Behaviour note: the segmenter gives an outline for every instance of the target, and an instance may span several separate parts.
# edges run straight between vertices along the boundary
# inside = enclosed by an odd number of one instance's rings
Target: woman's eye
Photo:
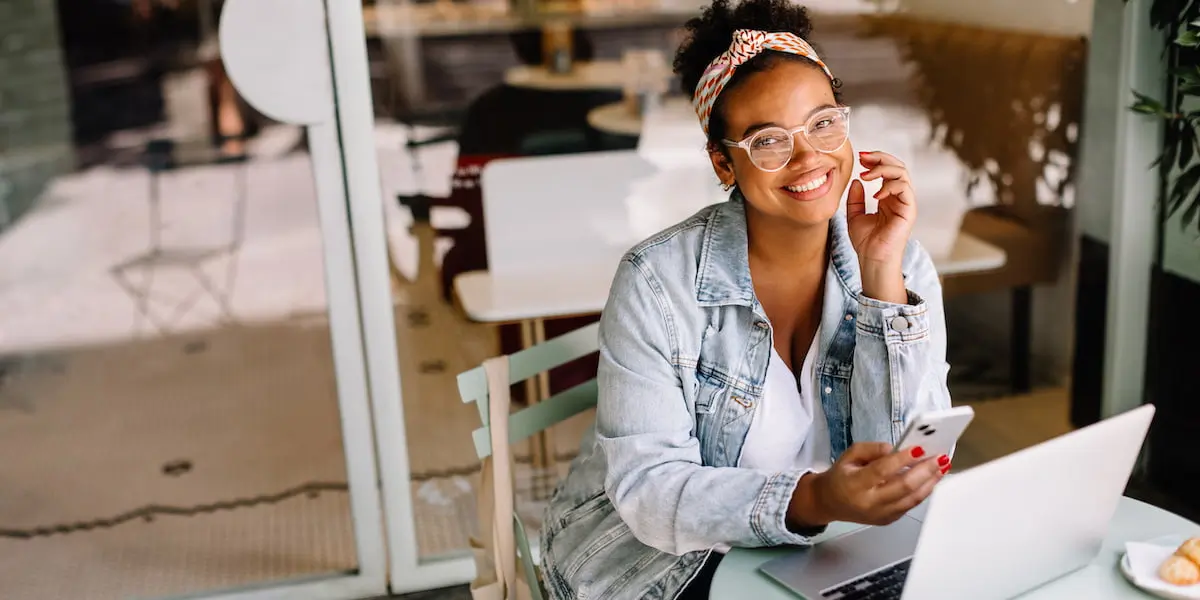
[[[818,121],[814,124],[813,129],[818,130],[830,127],[834,125],[833,119],[826,118]]]
[[[753,142],[752,146],[757,149],[770,149],[784,142],[783,140],[775,136],[766,136]]]

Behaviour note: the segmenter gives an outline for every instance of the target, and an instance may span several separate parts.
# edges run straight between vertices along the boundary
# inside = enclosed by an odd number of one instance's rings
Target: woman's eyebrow
[[[744,139],[746,137],[759,130],[769,127],[779,127],[781,126],[774,122],[762,122],[748,126],[742,133],[740,137]],[[832,108],[836,108],[836,105],[825,103],[811,109],[806,118],[810,117],[814,114],[820,111]]]
[[[836,108],[836,106],[828,103],[826,103],[813,108],[808,114],[807,117],[811,117],[814,114],[820,111],[832,108]]]
[[[744,138],[759,130],[771,127],[778,127],[779,125],[774,122],[763,122],[751,125],[744,130],[741,137]]]

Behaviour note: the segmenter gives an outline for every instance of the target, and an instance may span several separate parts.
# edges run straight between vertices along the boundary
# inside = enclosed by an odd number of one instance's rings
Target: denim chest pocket
[[[741,441],[752,417],[755,403],[754,398],[739,390],[738,386],[713,376],[706,376],[697,373],[696,426],[695,435],[699,442],[703,464],[710,466],[731,466],[736,463]]]

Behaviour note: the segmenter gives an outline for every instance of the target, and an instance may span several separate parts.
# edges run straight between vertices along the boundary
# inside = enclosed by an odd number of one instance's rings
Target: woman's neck
[[[772,272],[784,272],[795,274],[815,271],[824,272],[827,262],[829,228],[827,222],[808,226],[799,225],[785,219],[763,214],[748,206],[746,213],[750,260],[753,265],[764,267]]]

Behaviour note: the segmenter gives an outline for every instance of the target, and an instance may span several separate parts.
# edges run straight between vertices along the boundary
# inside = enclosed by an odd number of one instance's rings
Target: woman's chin
[[[790,220],[802,225],[815,225],[828,222],[836,213],[840,203],[840,194],[834,194],[832,190],[820,198],[804,202],[797,202],[787,197],[781,198],[779,205]]]

